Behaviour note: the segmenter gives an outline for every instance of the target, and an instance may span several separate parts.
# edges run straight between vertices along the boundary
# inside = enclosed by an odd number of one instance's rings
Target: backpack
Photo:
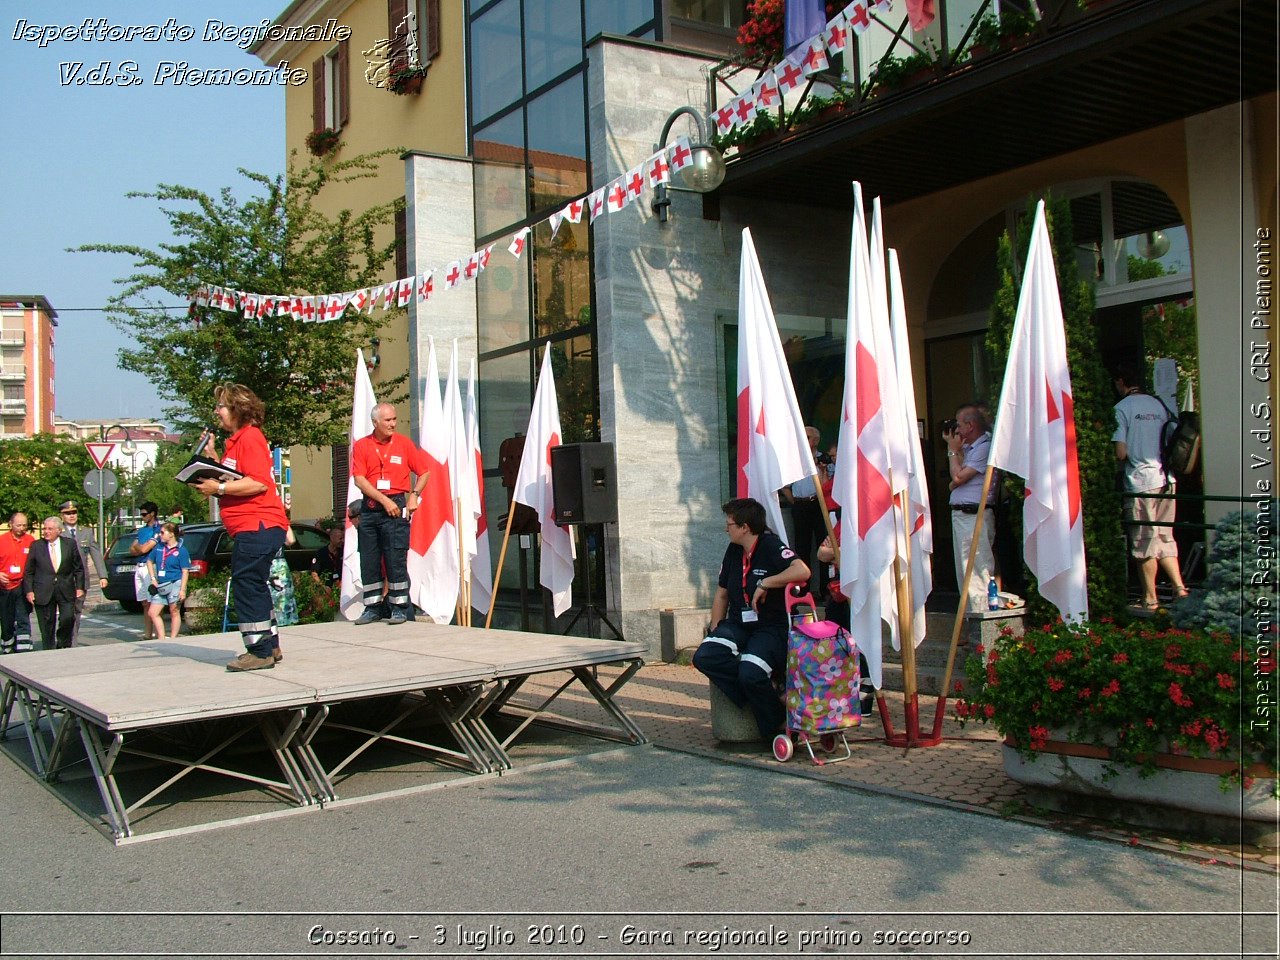
[[[1200,423],[1198,413],[1194,411],[1183,411],[1175,414],[1162,399],[1156,397],[1168,413],[1168,417],[1161,430],[1161,460],[1166,476],[1172,478],[1181,478],[1193,473],[1197,465],[1200,449]]]

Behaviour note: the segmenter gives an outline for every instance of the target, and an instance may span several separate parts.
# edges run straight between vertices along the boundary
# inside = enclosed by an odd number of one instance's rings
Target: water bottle
[[[1000,609],[1000,603],[998,586],[994,578],[990,578],[987,589],[987,604],[988,610],[994,611]]]

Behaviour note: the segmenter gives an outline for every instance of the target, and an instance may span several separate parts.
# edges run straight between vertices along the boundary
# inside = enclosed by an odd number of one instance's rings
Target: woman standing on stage
[[[219,458],[211,443],[205,454],[244,476],[227,480],[204,479],[194,486],[204,495],[219,498],[222,523],[233,538],[231,581],[234,603],[246,652],[227,664],[228,671],[245,671],[271,668],[282,658],[268,580],[272,558],[284,543],[288,520],[276,486],[269,446],[261,429],[265,414],[264,403],[248,388],[239,384],[225,384],[215,389],[216,411],[221,428],[230,433],[223,455]]]

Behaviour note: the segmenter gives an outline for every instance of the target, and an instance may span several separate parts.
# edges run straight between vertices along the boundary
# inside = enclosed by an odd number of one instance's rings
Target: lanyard
[[[162,547],[162,554],[160,566],[161,571],[165,570],[171,557],[176,558],[179,547],[176,545],[172,547]]]
[[[751,604],[751,596],[748,595],[747,588],[748,577],[751,567],[751,562],[755,551],[759,544],[759,537],[753,544],[750,552],[743,550],[742,589],[744,603],[749,607]]]

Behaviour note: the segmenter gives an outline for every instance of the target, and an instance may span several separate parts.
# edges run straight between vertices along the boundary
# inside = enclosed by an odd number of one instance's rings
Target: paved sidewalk
[[[1004,773],[1001,747],[996,731],[978,723],[963,727],[954,719],[952,700],[943,727],[944,741],[937,747],[906,750],[885,745],[879,717],[864,718],[863,725],[849,734],[854,756],[842,762],[815,765],[802,748],[786,764],[776,761],[763,743],[721,744],[712,737],[707,680],[690,666],[650,662],[619,692],[619,702],[652,742],[670,749],[769,769],[783,775],[802,776],[873,792],[1018,820],[1191,857],[1199,861],[1274,871],[1280,860],[1276,851],[1160,836],[1154,831],[1112,825],[1104,822],[1035,808],[1026,790]],[[895,733],[903,731],[903,694],[884,691]],[[921,729],[932,729],[937,697],[920,696]],[[588,718],[596,708],[584,695],[567,693],[557,704],[579,702]],[[609,672],[601,670],[601,681],[606,682]]]

